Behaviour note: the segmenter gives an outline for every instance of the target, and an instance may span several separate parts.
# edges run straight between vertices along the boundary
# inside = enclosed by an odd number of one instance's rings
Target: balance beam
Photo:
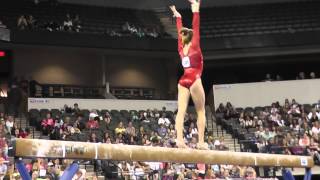
[[[203,150],[171,148],[144,146],[125,145],[115,144],[95,143],[81,142],[44,140],[36,139],[22,139],[18,138],[15,140],[13,149],[15,157],[22,157],[31,158],[35,157],[52,158],[81,159],[96,159],[107,160],[140,161],[163,162],[192,163],[221,164],[256,166],[269,166],[292,167],[313,167],[314,163],[313,158],[309,156],[279,155],[273,154],[252,153],[223,151]]]

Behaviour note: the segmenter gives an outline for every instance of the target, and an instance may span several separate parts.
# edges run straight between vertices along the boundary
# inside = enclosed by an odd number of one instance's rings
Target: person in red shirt
[[[90,129],[98,129],[99,127],[98,120],[99,122],[99,117],[95,117],[94,119],[91,118],[87,123],[87,128]]]
[[[189,29],[182,26],[182,18],[180,13],[176,9],[174,5],[170,6],[170,8],[176,18],[176,22],[178,34],[178,50],[181,60],[182,65],[184,69],[184,74],[180,79],[178,85],[178,112],[176,118],[176,123],[175,127],[177,132],[177,146],[183,148],[187,147],[183,139],[183,125],[184,119],[190,96],[192,97],[193,102],[194,102],[198,117],[197,121],[197,125],[199,133],[198,146],[199,149],[207,149],[207,146],[204,141],[205,121],[206,121],[205,114],[205,95],[202,83],[201,78],[203,67],[203,59],[202,52],[200,46],[200,17],[199,13],[200,5],[200,0],[189,0],[191,4],[191,8],[193,13],[192,29]]]

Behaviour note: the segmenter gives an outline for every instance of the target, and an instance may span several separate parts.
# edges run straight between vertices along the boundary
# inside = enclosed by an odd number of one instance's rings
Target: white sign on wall
[[[111,109],[118,110],[137,110],[156,109],[160,110],[164,107],[170,111],[175,111],[177,108],[177,101],[155,100],[129,100],[107,99],[81,99],[59,98],[28,98],[28,109],[60,109],[64,107],[64,105],[72,106],[76,103],[78,104],[80,109],[96,109],[100,110],[102,109],[113,110]]]

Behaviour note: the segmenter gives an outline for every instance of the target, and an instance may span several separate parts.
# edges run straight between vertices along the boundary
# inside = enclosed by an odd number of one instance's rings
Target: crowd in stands
[[[284,103],[274,102],[271,106],[251,108],[235,108],[228,102],[225,107],[222,103],[215,112],[223,119],[221,123],[224,124],[224,127],[229,127],[232,132],[239,135],[239,140],[243,140],[243,142],[247,151],[282,154],[307,155],[313,155],[316,163],[320,164],[319,146],[320,128],[319,124],[320,116],[320,102],[312,105],[307,104],[301,105],[293,99],[291,101],[285,99]]]
[[[299,72],[297,76],[296,75],[296,80],[312,79],[316,79],[317,78],[315,72],[310,72],[309,76],[307,77],[305,73],[306,72]],[[262,81],[280,81],[285,80],[278,74],[277,73],[274,79],[271,74],[267,73],[264,80]]]
[[[59,112],[51,111],[44,114],[38,127],[42,133],[42,137],[48,137],[48,139],[72,141],[79,141],[99,143],[107,143],[166,147],[175,148],[175,138],[174,119],[175,113],[168,111],[164,108],[161,110],[129,111],[127,115],[118,117],[111,111],[104,111],[92,110],[89,112],[84,111],[76,102],[73,107],[64,106]],[[91,160],[93,161],[83,161],[84,164],[93,164],[95,172],[102,173],[106,178],[143,179],[155,179],[160,176],[164,179],[210,179],[221,178],[244,177],[252,178],[256,177],[255,169],[251,167],[223,165],[203,164],[196,164],[145,162],[136,162]],[[0,128],[1,142],[0,174],[7,175],[10,173],[14,179],[19,179],[19,173],[12,167],[12,162],[8,162],[8,155],[9,139],[16,138],[32,138],[29,128],[21,129],[15,120],[14,116],[2,112],[0,115],[1,124]],[[49,159],[37,158],[25,162],[26,166],[33,179],[41,178],[54,179],[60,176],[72,161],[61,159]],[[195,123],[196,119],[194,114],[188,113],[185,119],[185,140],[190,148],[196,148],[198,131]],[[209,146],[210,149],[223,150],[227,150],[222,137],[218,138],[214,138],[206,133]],[[85,177],[87,173],[85,169],[80,169],[76,175],[78,179]],[[90,178],[96,179],[98,177],[94,176]]]
[[[152,19],[157,17],[152,12],[146,11],[141,12],[127,9],[116,9],[110,8],[110,10],[100,7],[85,6],[85,7],[89,14],[83,13],[84,6],[65,4],[57,2],[53,3],[43,2],[33,4],[25,1],[25,5],[34,10],[30,11],[22,11],[23,14],[16,15],[17,20],[14,27],[10,22],[11,28],[22,30],[37,31],[64,32],[88,33],[103,34],[108,36],[127,37],[129,36],[142,38],[143,37],[157,38],[158,37],[168,36],[163,30],[159,22],[158,24]],[[107,19],[103,16],[111,16],[105,14],[106,11],[116,11],[116,15],[121,17],[111,17]],[[50,10],[57,8],[62,9],[56,12],[59,15],[50,15]],[[137,20],[135,16],[137,16],[142,13],[142,16],[147,16],[143,21]],[[48,14],[42,14],[42,11],[49,11]],[[6,19],[12,19],[11,17],[7,17]],[[100,14],[95,12],[95,11],[102,13]],[[61,16],[62,12],[65,14]],[[9,16],[12,16],[11,12]],[[84,17],[83,19],[79,17]]]
[[[70,14],[66,14],[65,18],[64,19],[62,23],[52,20],[53,21],[44,22],[40,22],[31,15],[21,15],[17,20],[17,28],[20,30],[46,30],[51,32],[53,31],[57,31],[76,32],[80,32],[82,27],[81,25],[81,21],[79,15],[77,14],[73,17],[72,18]]]

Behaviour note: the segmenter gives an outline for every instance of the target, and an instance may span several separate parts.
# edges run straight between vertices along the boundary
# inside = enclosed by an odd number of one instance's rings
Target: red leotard
[[[183,50],[182,38],[180,34],[180,31],[182,27],[182,21],[181,17],[176,18],[177,29],[178,33],[178,51],[181,59],[182,65],[184,68],[184,73],[182,77],[180,78],[179,83],[180,85],[189,89],[195,81],[199,78],[201,78],[203,67],[203,58],[200,46],[200,31],[199,33],[200,19],[199,12],[195,12],[194,14],[193,12],[193,20],[192,24],[193,32],[193,37],[191,43],[192,43],[189,49],[188,55],[184,55]]]

